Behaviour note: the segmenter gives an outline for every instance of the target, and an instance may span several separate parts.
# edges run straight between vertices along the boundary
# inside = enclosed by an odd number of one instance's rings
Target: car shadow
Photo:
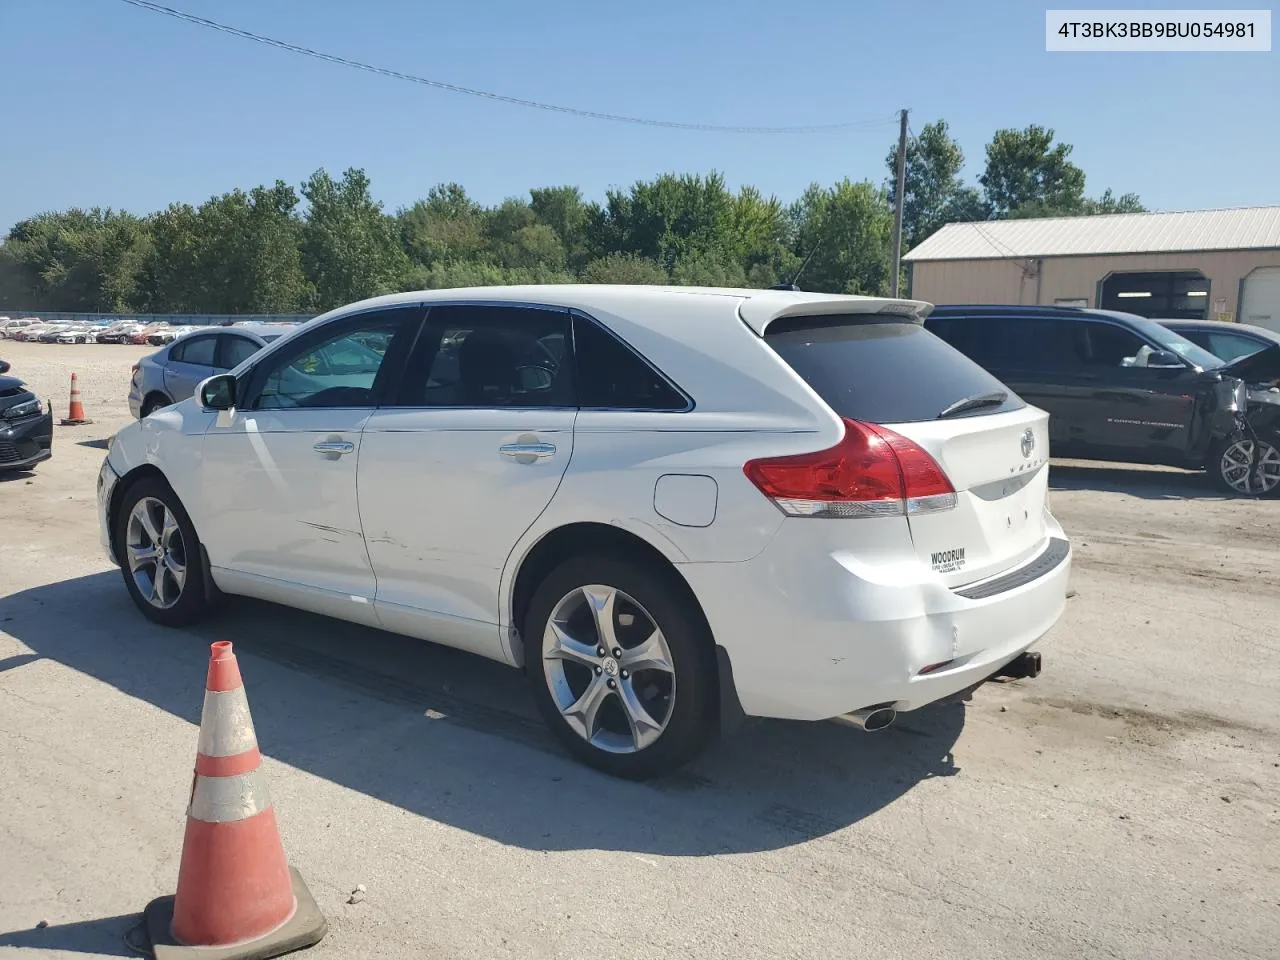
[[[110,441],[108,438],[102,438],[100,439],[93,439],[81,441],[77,441],[77,445],[90,448],[101,449],[108,449]]]
[[[1147,500],[1186,500],[1190,499],[1227,500],[1238,498],[1218,489],[1204,472],[1157,469],[1111,464],[1061,463],[1055,460],[1050,467],[1049,485],[1052,490],[1064,490],[1120,493]]]
[[[233,600],[210,622],[195,630],[168,630],[148,623],[130,602],[116,571],[110,571],[30,589],[0,601],[2,627],[40,657],[61,663],[197,725],[210,640],[233,639],[240,657],[258,737],[265,752],[279,761],[403,809],[507,844],[533,850],[611,849],[682,857],[776,849],[834,834],[895,802],[921,780],[958,774],[952,752],[966,717],[959,700],[907,714],[886,731],[870,735],[841,722],[809,723],[758,721],[712,745],[705,755],[677,774],[641,785],[609,778],[570,759],[539,718],[521,674],[502,665],[430,644],[257,601]],[[167,776],[190,776],[186,769],[167,771]]]
[[[24,470],[12,470],[0,471],[0,483],[15,482],[21,480],[29,480],[34,477],[35,471],[22,469]]]

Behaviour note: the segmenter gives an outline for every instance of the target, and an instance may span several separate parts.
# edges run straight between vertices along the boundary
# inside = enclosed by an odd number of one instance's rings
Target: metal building
[[[936,303],[964,303],[1074,305],[1126,311],[1150,317],[1236,320],[1280,330],[1280,206],[1252,208],[955,223],[944,226],[903,257],[909,263],[911,296]]]

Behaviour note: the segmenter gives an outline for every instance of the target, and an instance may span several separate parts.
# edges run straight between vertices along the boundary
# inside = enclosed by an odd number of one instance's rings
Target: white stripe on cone
[[[241,754],[257,746],[256,737],[244,688],[240,687],[233,690],[219,692],[206,690],[203,704],[197,752],[210,757],[223,757]]]
[[[187,815],[193,819],[208,823],[224,823],[247,819],[270,808],[271,800],[265,779],[259,769],[248,773],[230,777],[206,777],[197,775]]]

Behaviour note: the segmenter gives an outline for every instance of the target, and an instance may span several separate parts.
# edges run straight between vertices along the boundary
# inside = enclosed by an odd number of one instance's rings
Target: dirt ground
[[[839,724],[759,723],[724,741],[682,775],[651,785],[617,783],[570,762],[542,729],[518,673],[415,641],[242,600],[206,628],[166,632],[137,614],[98,547],[93,486],[107,436],[127,421],[128,366],[148,348],[0,343],[0,355],[64,416],[70,374],[77,371],[91,426],[56,428],[55,457],[31,474],[0,479],[0,946],[21,957],[131,956],[123,939],[150,898],[173,891],[210,639],[236,641],[287,849],[329,918],[332,932],[310,955],[337,958],[743,958],[1275,958],[1280,925],[1280,504],[1224,499],[1199,474],[1056,462],[1051,505],[1075,542],[1074,600],[1043,646],[1046,670],[1038,680],[984,686],[969,703],[923,709],[873,737]]]

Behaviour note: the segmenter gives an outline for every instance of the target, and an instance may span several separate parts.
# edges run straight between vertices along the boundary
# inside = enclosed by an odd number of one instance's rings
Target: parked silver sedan
[[[267,344],[291,328],[287,326],[262,324],[204,328],[185,334],[158,351],[143,358],[133,366],[128,400],[131,412],[140,420],[156,410],[190,397],[198,383],[215,374],[232,370]]]

